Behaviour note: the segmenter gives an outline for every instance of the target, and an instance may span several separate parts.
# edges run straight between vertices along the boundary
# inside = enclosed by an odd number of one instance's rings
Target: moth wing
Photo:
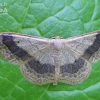
[[[80,56],[84,57],[84,59],[88,60],[90,62],[94,63],[98,61],[99,59],[100,61],[100,32],[98,31],[99,32],[88,33],[90,34],[85,34],[81,36],[69,38],[67,41],[66,39],[65,46],[71,49],[75,52],[79,54],[80,54]]]
[[[51,82],[53,82],[54,78],[53,79],[54,75],[54,70],[55,66],[53,65],[52,58],[52,48],[51,48],[49,43],[49,39],[44,38],[32,37],[18,34],[12,33],[4,33],[0,35],[0,55],[4,57],[5,59],[14,64],[16,64],[20,66],[21,71],[27,80],[28,80],[33,83],[39,84],[43,84]]]
[[[45,49],[37,54],[38,55],[34,55],[34,57],[33,57],[26,62],[25,64],[20,67],[21,69],[21,71],[26,79],[32,83],[34,83],[40,85],[46,84],[49,83],[54,83],[55,70],[55,66],[53,61],[52,50],[51,52],[50,48],[46,48],[48,49]]]
[[[100,58],[100,32],[93,32],[95,33],[91,33],[83,35],[70,38],[62,40],[65,50],[64,48],[62,55],[63,53],[63,59],[64,63],[61,65],[60,70],[60,77],[59,81],[62,82],[72,84],[80,83],[88,77],[91,71],[91,66],[90,62],[93,63],[99,60]]]
[[[70,49],[70,48],[65,47],[64,51],[63,49],[62,52],[62,63],[60,67],[60,69],[59,82],[70,84],[76,84],[80,83],[86,79],[90,74],[91,70],[91,66],[90,63],[78,54]]]
[[[12,63],[20,64],[19,63],[19,62],[23,62],[25,61],[35,54],[39,52],[45,48],[49,47],[48,46],[48,39],[44,38],[45,39],[34,37],[36,38],[27,36],[14,33],[2,33],[0,36],[0,53],[4,58]]]

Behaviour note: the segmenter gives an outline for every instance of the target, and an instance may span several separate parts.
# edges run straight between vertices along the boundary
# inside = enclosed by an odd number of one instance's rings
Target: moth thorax
[[[62,54],[62,43],[60,39],[58,38],[57,38],[53,40],[53,57],[54,59],[55,67],[59,67],[60,66],[62,57],[61,58]]]
[[[63,45],[62,44],[61,40],[59,39],[55,39],[53,42],[54,46],[54,49],[59,50],[57,51],[61,50]]]

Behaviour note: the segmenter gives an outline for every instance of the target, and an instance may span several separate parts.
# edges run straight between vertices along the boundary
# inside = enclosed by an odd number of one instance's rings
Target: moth
[[[90,75],[91,69],[91,63],[93,63],[97,62],[100,58],[100,31],[96,31],[98,32],[95,32],[78,36],[72,37],[65,39],[59,38],[61,37],[56,37],[51,39],[47,38],[37,37],[24,35],[13,33],[8,32],[0,34],[0,55],[6,60],[12,63],[12,64],[19,65],[22,73],[25,78],[32,83],[35,84],[41,85],[49,83],[53,83],[53,85],[57,85],[58,81],[59,82],[70,84],[77,84],[82,82]]]

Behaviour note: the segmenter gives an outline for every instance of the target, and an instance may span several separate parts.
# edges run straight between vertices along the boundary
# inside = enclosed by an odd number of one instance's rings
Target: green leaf
[[[50,38],[58,35],[64,38],[81,34],[98,30],[100,30],[100,1],[98,0],[87,0],[36,0],[0,0],[0,32],[14,32],[31,35]],[[83,83],[75,85],[71,85],[60,83],[59,82],[57,86],[53,86],[52,84],[48,84],[41,86],[36,85],[32,84],[26,80],[25,80],[20,71],[20,70],[19,66],[17,66],[13,65],[6,61],[2,58],[0,58],[0,100],[100,100],[100,61],[94,64],[92,64],[92,69],[91,74],[88,79],[83,82]]]

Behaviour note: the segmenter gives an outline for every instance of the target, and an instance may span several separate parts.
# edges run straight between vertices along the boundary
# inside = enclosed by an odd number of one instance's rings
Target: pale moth
[[[13,64],[19,65],[20,67],[20,69],[25,78],[32,83],[35,84],[41,85],[49,83],[53,83],[53,85],[57,85],[58,81],[59,82],[70,84],[77,84],[83,82],[89,75],[91,71],[91,63],[93,63],[97,62],[100,58],[100,32],[98,31],[96,32],[95,32],[78,36],[65,39],[63,39],[59,37],[51,38],[53,39],[43,38],[37,37],[24,35],[13,33],[8,32],[0,34],[0,56],[4,57],[4,59],[5,59]]]

